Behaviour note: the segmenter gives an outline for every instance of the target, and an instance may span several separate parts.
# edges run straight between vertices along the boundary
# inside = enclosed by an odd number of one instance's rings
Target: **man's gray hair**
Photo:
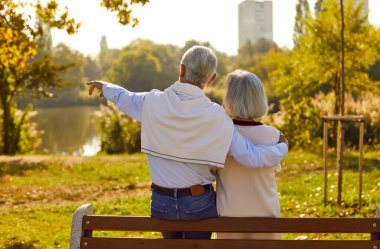
[[[226,94],[224,100],[224,105],[228,113],[233,116],[245,119],[254,119],[262,117],[266,115],[268,110],[267,97],[263,86],[260,79],[254,74],[246,71],[240,70],[236,70],[229,74],[226,81]]]
[[[182,58],[181,63],[185,66],[186,70],[185,73],[184,78],[194,84],[206,83],[213,75],[216,71],[217,65],[217,58],[214,52],[209,48],[202,46],[193,46],[185,52]]]

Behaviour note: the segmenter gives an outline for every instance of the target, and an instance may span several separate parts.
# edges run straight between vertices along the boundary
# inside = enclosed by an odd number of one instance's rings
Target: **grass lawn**
[[[68,248],[72,215],[76,208],[85,203],[93,203],[95,214],[112,215],[149,215],[150,180],[146,157],[142,154],[129,155],[84,157],[58,156],[30,156],[0,157],[0,236],[0,248],[14,249],[51,248]],[[357,152],[347,152],[344,163],[345,167],[343,178],[343,194],[344,204],[339,206],[335,204],[336,190],[335,159],[333,155],[329,158],[329,170],[328,185],[329,205],[323,206],[323,170],[321,153],[314,153],[298,151],[292,151],[283,163],[283,169],[278,175],[278,186],[283,217],[373,217],[376,206],[380,204],[380,151],[373,151],[365,154],[363,181],[363,207],[360,212],[357,207],[358,199],[358,189]],[[308,239],[325,238],[323,234],[310,235]],[[360,236],[366,238],[370,235],[350,235],[349,239],[354,239]],[[157,237],[158,233],[145,233],[144,236]],[[299,235],[284,235],[284,239]]]

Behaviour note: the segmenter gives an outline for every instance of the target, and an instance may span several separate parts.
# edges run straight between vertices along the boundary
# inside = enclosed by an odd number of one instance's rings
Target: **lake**
[[[45,153],[69,155],[81,155],[88,156],[95,155],[100,149],[100,134],[97,123],[96,112],[100,110],[100,108],[95,106],[80,106],[78,107],[71,107],[49,108],[37,109],[37,115],[32,120],[38,124],[38,129],[43,131],[42,138],[42,142],[37,149],[37,153]]]

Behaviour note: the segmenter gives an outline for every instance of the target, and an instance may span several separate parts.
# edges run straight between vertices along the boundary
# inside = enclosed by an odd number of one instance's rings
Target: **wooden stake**
[[[327,205],[327,196],[328,192],[327,191],[328,185],[328,181],[327,177],[328,177],[327,165],[328,147],[328,125],[326,121],[324,119],[323,124],[323,154],[324,162],[323,160],[324,170],[324,204]]]
[[[359,158],[359,210],[361,209],[362,205],[362,179],[363,163],[362,165],[363,157],[363,149],[364,131],[364,121],[360,122],[359,135],[359,149],[360,153]]]
[[[343,134],[343,123],[340,119],[338,122],[338,130],[337,149],[337,175],[338,173],[337,182],[337,203],[339,206],[342,202],[342,189],[343,169],[343,147],[344,139]]]

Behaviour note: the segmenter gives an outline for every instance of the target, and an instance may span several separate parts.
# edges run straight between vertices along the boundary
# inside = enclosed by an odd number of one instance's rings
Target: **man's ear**
[[[180,77],[184,77],[185,76],[186,68],[184,64],[181,64],[180,67]]]
[[[213,75],[207,83],[209,85],[211,85],[215,79],[216,77],[216,73],[213,74]]]

